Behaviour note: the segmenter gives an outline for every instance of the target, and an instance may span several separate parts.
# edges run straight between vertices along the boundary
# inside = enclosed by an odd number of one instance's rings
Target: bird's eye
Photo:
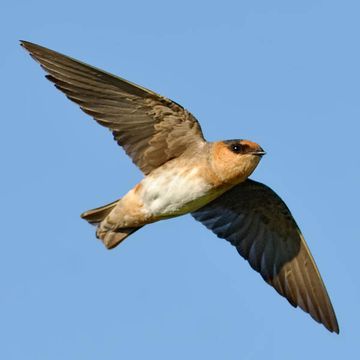
[[[242,145],[240,144],[234,144],[232,146],[231,144],[231,149],[234,153],[238,153],[237,154],[242,152]]]

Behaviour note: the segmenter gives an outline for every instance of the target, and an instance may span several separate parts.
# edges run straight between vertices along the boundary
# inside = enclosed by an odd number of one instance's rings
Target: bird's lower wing
[[[251,180],[247,180],[233,188],[202,208],[192,214],[194,218],[202,223],[219,237],[228,240],[244,258],[248,260],[253,269],[260,273],[265,281],[271,285],[295,307],[299,306],[316,320],[324,325],[328,330],[338,333],[339,329],[336,317],[333,308],[317,267],[300,230],[286,205],[275,192],[263,184]]]

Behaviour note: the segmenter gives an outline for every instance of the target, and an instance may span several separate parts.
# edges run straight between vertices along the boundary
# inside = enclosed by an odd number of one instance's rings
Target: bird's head
[[[237,184],[247,179],[255,169],[261,158],[265,153],[261,146],[253,142],[246,140],[241,140],[238,139],[234,140],[230,140],[215,142],[213,143],[212,152],[212,167],[218,177],[225,183],[230,183]]]

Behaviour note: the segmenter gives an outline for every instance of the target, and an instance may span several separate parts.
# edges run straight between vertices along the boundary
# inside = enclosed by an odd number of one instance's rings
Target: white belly
[[[210,186],[198,174],[198,170],[196,167],[186,171],[175,168],[169,170],[165,172],[150,175],[141,182],[141,187],[139,190],[139,199],[143,202],[144,210],[149,216],[159,216],[164,217],[180,215],[195,210],[209,202],[208,197]]]

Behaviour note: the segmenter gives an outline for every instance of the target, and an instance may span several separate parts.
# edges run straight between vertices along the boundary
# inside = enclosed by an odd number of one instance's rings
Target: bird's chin
[[[246,174],[246,178],[250,176],[256,168],[260,161],[262,157],[262,155],[258,154],[249,154],[246,162],[244,165],[245,165],[244,173]]]

